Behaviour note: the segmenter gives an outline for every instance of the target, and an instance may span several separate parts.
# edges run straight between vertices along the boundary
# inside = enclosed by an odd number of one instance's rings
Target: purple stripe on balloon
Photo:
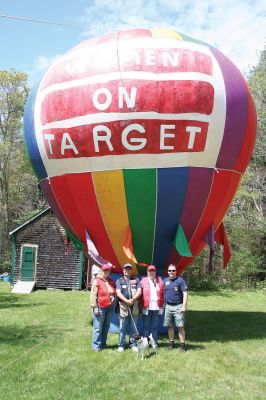
[[[226,57],[216,49],[210,48],[215,57],[221,69],[224,79],[226,94],[226,119],[223,139],[216,165],[217,168],[228,169],[234,169],[237,159],[241,149],[247,123],[248,103],[247,91],[244,79],[235,65]]]
[[[73,229],[65,217],[56,199],[49,181],[49,179],[43,179],[40,183],[43,193],[44,191],[45,196],[53,211],[56,216],[60,222],[62,226],[72,233],[76,234],[73,230]]]
[[[187,239],[189,243],[190,242],[196,229],[207,202],[212,183],[214,170],[209,168],[203,168],[191,167],[189,170],[188,185],[182,215],[180,221]]]
[[[185,198],[184,203],[182,214],[180,219],[180,223],[183,229],[189,244],[197,227],[199,223],[207,202],[212,185],[213,177],[214,170],[209,168],[190,167],[189,170],[187,190]],[[173,248],[170,254],[167,265],[171,263],[177,264],[181,259],[182,257],[178,254],[174,248]]]

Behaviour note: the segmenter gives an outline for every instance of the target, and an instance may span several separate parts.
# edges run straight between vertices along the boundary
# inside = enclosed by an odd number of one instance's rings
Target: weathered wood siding
[[[65,234],[64,230],[51,210],[33,221],[16,233],[16,250],[14,276],[14,282],[19,281],[21,272],[21,246],[24,244],[38,245],[37,255],[36,276],[36,287],[43,288],[74,289],[79,289],[80,271],[80,254],[70,242],[68,255],[65,255],[66,246],[65,243]]]

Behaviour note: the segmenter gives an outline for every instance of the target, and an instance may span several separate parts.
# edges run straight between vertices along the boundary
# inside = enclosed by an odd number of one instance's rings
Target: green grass
[[[116,352],[117,335],[110,334],[108,338],[109,348],[99,353],[92,353],[91,348],[91,319],[88,306],[89,296],[87,292],[37,291],[29,295],[11,295],[8,284],[0,283],[0,400],[27,399],[72,399],[160,400],[191,399],[195,400],[212,399],[266,399],[265,376],[265,355],[266,351],[265,340],[266,333],[265,294],[261,292],[222,292],[190,293],[187,317],[187,337],[188,351],[183,355],[176,349],[172,351],[167,350],[167,337],[160,337],[160,352],[158,356],[152,355],[141,363],[129,349],[121,354]]]

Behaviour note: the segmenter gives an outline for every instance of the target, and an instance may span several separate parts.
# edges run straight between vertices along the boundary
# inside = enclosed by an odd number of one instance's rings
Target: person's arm
[[[134,300],[134,301],[139,299],[140,298],[142,294],[142,289],[140,288],[142,287],[138,288],[135,294],[132,299]]]
[[[92,310],[93,309],[98,306],[98,300],[97,302],[98,296],[98,285],[96,279],[94,279],[92,285],[91,290],[90,301]]]
[[[142,293],[142,285],[138,278],[137,279],[137,288],[136,292],[133,297],[133,299],[134,301],[139,299],[141,297]]]
[[[188,293],[189,292],[185,291],[183,293],[183,302],[182,306],[180,310],[180,312],[185,312],[187,309],[187,307]]]
[[[116,291],[117,297],[128,305],[130,306],[133,305],[134,301],[133,299],[127,299],[122,293],[120,289],[116,289]]]

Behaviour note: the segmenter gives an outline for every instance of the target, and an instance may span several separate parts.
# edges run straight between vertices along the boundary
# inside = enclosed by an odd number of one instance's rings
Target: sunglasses
[[[176,270],[168,270],[168,272],[176,272]]]

